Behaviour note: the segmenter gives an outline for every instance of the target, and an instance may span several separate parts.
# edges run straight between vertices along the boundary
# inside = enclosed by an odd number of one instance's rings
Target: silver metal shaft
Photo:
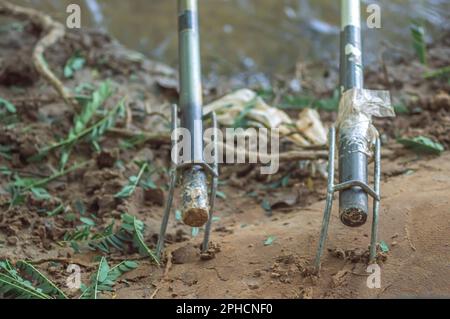
[[[201,73],[199,38],[198,13],[198,5],[197,0],[178,0],[179,51],[179,63],[180,95],[179,104],[181,108],[181,126],[190,132],[190,162],[195,163],[203,162],[203,133],[202,110],[202,96]],[[207,221],[209,217],[209,210],[208,197],[206,183],[206,176],[201,166],[193,166],[183,172],[182,211],[182,218],[184,223],[190,226],[197,227],[203,226]]]
[[[363,71],[361,41],[360,6],[360,0],[341,0],[341,25],[340,73],[341,93],[353,88],[363,88]],[[367,170],[368,160],[367,155],[359,150],[358,143],[355,139],[361,139],[361,143],[366,143],[364,135],[358,136],[358,127],[354,127],[353,132],[344,132],[339,134],[339,182],[342,183],[348,181],[356,180],[367,184]],[[363,225],[367,221],[368,203],[368,195],[361,187],[353,187],[340,192],[339,201],[339,209],[341,221],[348,226],[355,227]]]

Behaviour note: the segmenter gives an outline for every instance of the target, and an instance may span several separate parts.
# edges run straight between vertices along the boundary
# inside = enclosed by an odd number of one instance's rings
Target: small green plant
[[[10,206],[21,205],[24,201],[26,192],[31,192],[35,198],[42,200],[46,200],[52,198],[52,197],[44,187],[49,183],[68,174],[81,168],[87,165],[89,161],[78,164],[75,164],[71,167],[63,171],[57,172],[49,177],[41,178],[22,178],[15,172],[10,171],[10,175],[13,177],[14,181],[7,185],[7,189],[10,194],[11,199],[10,202]]]
[[[13,267],[8,260],[2,260],[0,263],[0,295],[6,298],[25,299],[53,299],[51,298],[67,299],[67,296],[49,279],[28,262],[20,261],[17,264],[17,269]],[[29,278],[25,280],[24,275]]]
[[[84,66],[86,62],[85,58],[79,55],[79,53],[77,53],[68,59],[64,68],[64,77],[67,78],[72,78],[74,75],[76,71],[81,70]]]
[[[79,226],[73,231],[65,235],[64,241],[70,244],[73,249],[78,252],[80,249],[80,245],[86,244],[91,249],[100,251],[104,253],[110,253],[112,248],[122,252],[128,252],[131,248],[137,250],[142,256],[151,258],[154,262],[159,263],[158,259],[152,250],[145,243],[144,238],[145,224],[134,216],[125,213],[121,215],[121,226],[116,230],[114,230],[114,223],[112,223],[105,228],[102,232],[93,233],[92,231],[93,225],[84,224]]]
[[[14,125],[17,121],[18,123],[18,118],[17,111],[15,105],[11,102],[5,99],[0,97],[0,123],[7,126],[12,125]]]
[[[248,122],[247,115],[255,108],[257,100],[257,98],[254,98],[244,106],[242,110],[235,119],[233,125],[231,126],[235,128],[244,127],[248,127]]]
[[[16,266],[33,280],[42,291],[43,293],[63,299],[67,299],[67,297],[62,290],[59,289],[54,283],[38,270],[31,264],[25,261],[19,261]]]
[[[271,246],[274,242],[276,239],[276,237],[272,236],[267,237],[264,241],[264,246]]]
[[[95,115],[98,109],[105,103],[107,99],[111,96],[112,92],[109,82],[104,82],[100,84],[99,89],[93,92],[91,100],[86,103],[85,104],[81,114],[74,116],[74,125],[70,130],[67,139],[70,139],[75,137],[81,132],[85,130],[89,123]],[[71,151],[72,147],[74,143],[69,143],[63,147],[61,151],[60,164],[60,169],[63,169],[67,162],[69,158]]]
[[[99,263],[98,269],[94,275],[92,276],[90,285],[87,287],[83,285],[82,288],[83,292],[79,299],[98,299],[100,293],[106,291],[112,291],[114,285],[120,276],[138,267],[138,263],[131,261],[124,261],[115,266],[111,268],[110,267],[105,257],[102,257]]]
[[[449,77],[450,75],[450,66],[445,66],[447,67],[440,68],[436,70],[427,72],[424,75],[425,78],[428,79],[445,77]]]
[[[108,129],[114,126],[118,118],[124,117],[125,111],[125,99],[123,99],[111,110],[106,113],[103,118],[102,118],[89,127],[88,124],[92,119],[99,108],[106,100],[110,96],[111,92],[110,86],[108,82],[104,82],[97,91],[92,94],[92,98],[87,103],[81,114],[74,118],[74,125],[66,138],[58,142],[52,144],[41,149],[38,154],[29,159],[31,161],[39,160],[47,155],[48,153],[61,148],[60,165],[60,169],[62,170],[68,161],[72,147],[84,138],[85,138],[92,143],[98,148],[98,142]]]
[[[413,43],[413,47],[417,56],[422,64],[426,65],[427,63],[427,54],[425,38],[425,29],[422,22],[418,20],[413,20],[411,23],[410,27],[411,35]]]
[[[15,105],[7,100],[0,97],[0,109],[3,109],[10,113],[17,113]]]
[[[297,110],[302,109],[309,108],[331,112],[337,111],[339,103],[339,89],[335,89],[332,96],[329,98],[316,99],[310,96],[306,95],[284,95],[278,107],[279,108],[285,110]]]
[[[134,175],[129,177],[129,181],[128,184],[123,187],[119,192],[114,195],[117,199],[118,198],[124,199],[130,197],[134,192],[141,181],[143,174],[147,171],[149,167],[147,162],[140,163],[140,167],[138,175]]]
[[[423,136],[419,136],[411,138],[402,138],[398,139],[398,142],[417,153],[433,154],[440,155],[444,150],[443,145],[430,139],[430,138]]]

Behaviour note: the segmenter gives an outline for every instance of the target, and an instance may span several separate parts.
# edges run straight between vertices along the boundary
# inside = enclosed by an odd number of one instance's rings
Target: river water
[[[233,76],[246,73],[259,74],[258,80],[264,83],[274,74],[288,71],[299,61],[308,61],[321,60],[337,65],[339,41],[339,1],[335,0],[199,0],[200,14],[202,62],[204,76],[222,75]],[[94,27],[103,28],[127,46],[137,50],[152,58],[173,66],[177,66],[177,23],[176,0],[14,0],[13,2],[34,7],[43,10],[62,21],[67,17],[66,6],[71,3],[78,3],[82,9],[82,27]],[[437,40],[442,31],[450,28],[450,0],[382,0],[378,1],[362,1],[362,16],[364,20],[370,15],[365,11],[370,3],[377,3],[381,9],[381,29],[368,29],[364,22],[364,60],[366,64],[376,61],[378,49],[383,41],[407,50],[412,50],[409,27],[412,19],[422,19],[426,26],[427,41]]]

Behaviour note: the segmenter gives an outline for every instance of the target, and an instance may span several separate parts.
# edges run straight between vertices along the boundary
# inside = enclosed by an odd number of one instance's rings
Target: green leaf
[[[53,197],[43,188],[38,187],[34,187],[30,189],[36,199],[45,200],[51,199]]]
[[[246,118],[247,116],[256,105],[257,98],[254,98],[244,106],[242,110],[236,118],[232,126],[234,128],[238,128],[245,127],[247,126],[247,122]]]
[[[216,196],[222,199],[226,199],[227,198],[225,193],[221,191],[216,191]]]
[[[413,43],[413,47],[417,56],[418,56],[419,60],[422,64],[426,64],[427,62],[427,55],[425,39],[425,29],[422,22],[421,22],[417,20],[413,20],[410,26],[410,30]]]
[[[102,283],[107,277],[109,270],[109,265],[108,265],[105,257],[101,257],[97,271],[91,279],[91,285],[85,289],[81,296],[79,297],[82,299],[98,299],[98,295],[100,291],[99,287]]]
[[[103,232],[94,234],[91,233],[91,226],[87,226],[79,227],[74,231],[70,233],[66,233],[64,237],[64,241],[69,243],[78,252],[81,244],[87,244],[88,247],[95,250],[99,250],[105,253],[110,253],[110,248],[114,248],[125,253],[130,248],[134,248],[143,256],[152,258],[155,262],[159,264],[158,260],[152,250],[145,244],[143,234],[145,227],[144,223],[130,214],[125,213],[121,215],[122,221],[119,229],[114,232],[114,223],[111,223]]]
[[[138,263],[133,261],[124,261],[111,268],[109,266],[105,258],[106,257],[102,257],[96,275],[91,278],[91,284],[89,287],[85,287],[83,293],[79,298],[86,299],[97,299],[100,292],[105,291],[112,291],[115,284],[119,277],[128,272],[138,267]]]
[[[85,224],[89,226],[95,226],[95,222],[91,219],[86,217],[80,217],[80,221]]]
[[[13,114],[17,112],[15,105],[10,102],[9,101],[4,99],[0,97],[0,107],[4,107],[9,113],[13,113]]]
[[[261,207],[266,211],[267,215],[271,216],[272,214],[272,208],[270,202],[269,203],[268,199],[264,198],[261,204]]]
[[[389,248],[386,242],[385,241],[381,241],[379,244],[380,248],[383,253],[385,253],[389,252]]]
[[[150,177],[145,180],[144,180],[140,183],[141,187],[143,187],[145,189],[155,189],[159,188],[157,186],[151,178]]]
[[[129,184],[125,185],[119,192],[114,195],[114,197],[124,199],[129,197],[133,194],[141,179],[144,173],[147,169],[149,165],[145,162],[141,164],[141,166],[139,172],[137,176],[131,176],[129,179]]]
[[[44,294],[35,288],[31,286],[26,285],[22,282],[16,279],[0,273],[0,292],[4,297],[8,297],[22,299],[50,299],[50,297]]]
[[[445,77],[450,75],[450,66],[445,66],[447,67],[440,68],[436,70],[427,72],[424,75],[425,78],[428,79],[441,77]]]
[[[311,97],[307,96],[291,95],[285,95],[283,98],[281,104],[277,107],[284,110],[297,110],[307,108],[312,106],[314,101],[315,100]]]
[[[198,227],[192,227],[191,231],[191,235],[192,237],[196,237],[199,233],[200,228]]]
[[[86,212],[86,208],[84,204],[81,200],[76,200],[74,204],[76,210],[80,215],[84,215]]]
[[[281,179],[281,186],[283,187],[287,187],[289,183],[290,178],[290,174],[289,174],[285,176]]]
[[[134,224],[133,222],[134,230],[134,243],[137,247],[141,255],[147,256],[150,257],[158,264],[159,264],[158,258],[156,256],[145,243],[144,240],[143,235],[144,225],[141,221],[137,220],[134,216]]]
[[[43,293],[62,299],[67,299],[67,296],[49,279],[38,270],[32,265],[25,261],[20,261],[17,263],[17,267],[30,276],[33,280],[37,282],[37,287],[41,289]]]
[[[269,236],[264,242],[264,246],[268,246],[272,245],[276,238],[277,237],[271,236]]]
[[[434,141],[427,137],[423,136],[418,136],[413,138],[402,138],[398,140],[398,142],[417,153],[424,153],[440,155],[444,151],[444,147],[439,143]]]
[[[331,98],[327,99],[321,99],[314,102],[313,105],[317,109],[329,112],[337,111],[338,110],[339,100],[339,90],[335,89]]]
[[[107,81],[101,83],[98,89],[92,93],[92,97],[84,106],[82,112],[74,117],[74,122],[73,126],[69,132],[68,139],[75,138],[86,129],[89,123],[92,119],[98,110],[106,101],[112,94],[111,83]],[[60,169],[63,169],[67,162],[68,162],[72,147],[76,140],[75,140],[64,147],[61,152],[60,163]]]
[[[31,282],[22,278],[18,271],[6,260],[2,260],[0,263],[0,295],[7,298],[32,299],[50,299],[51,296],[43,292],[41,288],[33,286]]]
[[[394,110],[396,114],[409,114],[409,109],[406,105],[401,103],[402,104],[395,104],[394,106]]]
[[[107,279],[112,282],[115,282],[119,277],[125,273],[137,268],[139,264],[137,262],[131,261],[123,261],[117,265],[111,268],[111,269],[108,274]]]
[[[86,60],[82,57],[77,54],[73,56],[66,62],[66,64],[64,68],[64,76],[65,78],[69,78],[73,77],[74,73],[79,70],[80,70],[84,67]]]
[[[60,204],[60,205],[56,207],[56,208],[49,212],[47,212],[47,216],[52,217],[57,215],[64,211],[65,208],[63,204]]]
[[[80,226],[71,232],[69,232],[65,233],[64,238],[65,241],[81,241],[86,240],[89,238],[91,229],[91,226]]]
[[[73,121],[74,123],[67,136],[64,140],[52,144],[46,147],[42,148],[38,154],[29,159],[29,161],[41,160],[47,153],[56,149],[62,148],[60,160],[60,169],[62,169],[68,161],[72,146],[84,137],[90,134],[100,126],[103,125],[104,121],[109,120],[109,117],[117,112],[121,105],[117,106],[102,119],[90,127],[87,126],[94,116],[99,108],[101,107],[112,94],[111,83],[107,81],[101,83],[98,89],[94,91],[90,99],[85,104],[81,113],[75,116]]]

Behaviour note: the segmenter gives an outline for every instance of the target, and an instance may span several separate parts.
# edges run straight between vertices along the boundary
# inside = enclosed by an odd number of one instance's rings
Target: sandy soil
[[[117,297],[124,298],[130,297],[139,298],[146,297],[155,284],[159,289],[155,297],[164,298],[209,298],[213,297],[240,298],[388,298],[411,297],[448,297],[450,284],[450,245],[448,241],[450,226],[448,207],[450,198],[449,152],[441,157],[427,161],[415,161],[402,165],[414,173],[393,177],[384,177],[382,187],[383,191],[379,237],[391,247],[386,260],[381,265],[381,289],[369,289],[366,284],[367,278],[366,263],[339,257],[329,251],[324,254],[320,278],[305,275],[305,271],[314,258],[324,205],[322,201],[301,209],[296,209],[287,214],[278,213],[272,218],[256,218],[247,216],[259,215],[259,206],[247,206],[241,218],[232,218],[240,221],[249,217],[254,220],[245,227],[226,219],[219,224],[226,225],[228,233],[214,233],[212,240],[220,249],[214,260],[200,261],[196,246],[200,241],[195,240],[170,246],[168,250],[172,262],[160,283],[158,276],[145,276],[145,268],[130,274],[130,278],[143,276],[138,283],[117,290]],[[360,254],[369,246],[370,223],[356,229],[341,225],[335,208],[332,216],[327,248],[332,251]],[[265,246],[264,242],[269,235],[276,238],[271,246]],[[391,163],[383,163],[385,173],[392,169]]]

